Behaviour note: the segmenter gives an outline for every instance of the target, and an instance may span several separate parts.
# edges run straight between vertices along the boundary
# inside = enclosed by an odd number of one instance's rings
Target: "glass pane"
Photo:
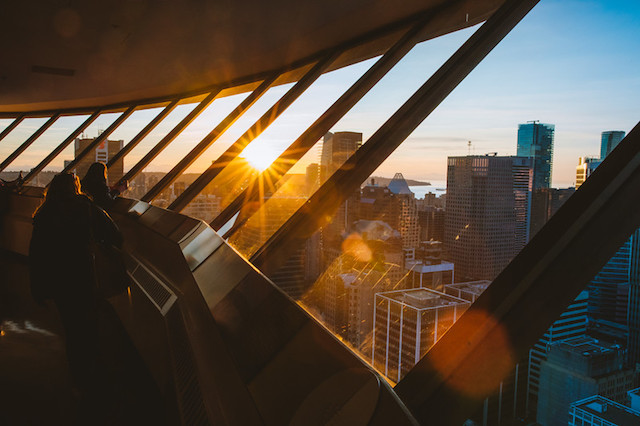
[[[205,189],[200,196],[200,201],[205,196],[216,196],[216,208],[219,212],[232,202],[262,170],[268,167],[273,160],[292,142],[327,108],[359,77],[359,73],[354,71],[366,69],[361,63],[356,65],[322,75],[286,110],[265,130],[250,143],[239,157],[228,164],[222,171]],[[190,214],[194,214],[188,205],[184,212]],[[283,95],[286,91],[279,87],[278,91]],[[257,121],[260,116],[255,114],[253,121]],[[209,214],[206,219],[210,219],[216,215]],[[269,184],[265,183],[267,191]]]
[[[76,158],[89,143],[112,124],[121,114],[121,112],[101,114],[87,129],[47,165],[29,184],[39,186],[47,186],[55,174],[63,170],[67,164]],[[66,137],[86,119],[86,116],[78,116],[62,122],[67,126],[57,134],[54,139],[47,139],[47,155],[66,138]],[[89,154],[85,159],[78,163],[77,167],[73,170],[78,176],[83,177],[91,163],[95,162],[97,158]]]
[[[126,174],[129,170],[134,166],[183,119],[196,107],[197,103],[190,103],[177,106],[135,147],[123,158],[124,163],[123,167]],[[127,197],[139,199],[167,172],[149,170],[148,168],[136,176],[129,182],[129,189],[123,195]]]
[[[0,142],[0,162],[4,161],[12,153],[45,123],[49,117],[44,117],[42,118],[26,118],[15,128]]]
[[[59,118],[28,148],[10,164],[7,170],[19,170],[28,171],[42,161],[48,154],[74,131],[87,117],[85,114],[80,116],[63,116]]]

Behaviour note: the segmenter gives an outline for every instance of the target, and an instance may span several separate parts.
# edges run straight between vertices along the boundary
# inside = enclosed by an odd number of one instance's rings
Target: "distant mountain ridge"
[[[374,179],[376,185],[383,186],[388,186],[392,179],[393,178],[388,178],[376,176],[371,176],[364,182],[362,186],[368,185],[371,183],[371,179]],[[404,178],[409,186],[428,186],[432,184],[430,182],[426,182],[409,179]]]

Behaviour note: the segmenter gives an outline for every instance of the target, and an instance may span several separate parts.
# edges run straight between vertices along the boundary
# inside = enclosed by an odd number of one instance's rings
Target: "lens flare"
[[[371,249],[358,233],[352,233],[343,241],[342,246],[342,250],[344,254],[347,254],[352,256],[359,261],[363,262],[367,262],[371,261],[373,257],[373,253]]]
[[[254,168],[259,171],[263,171],[270,167],[273,162],[278,156],[279,152],[272,147],[264,143],[251,143],[244,149],[240,155],[243,158]]]
[[[471,330],[481,332],[480,328],[493,330],[489,337],[485,336],[484,340],[491,339],[491,345],[483,345],[484,350],[481,352],[476,349],[473,354],[480,364],[486,367],[481,370],[475,368],[470,371],[463,371],[464,369],[458,368],[451,371],[451,364],[454,360],[447,354],[435,351],[431,355],[432,366],[446,378],[447,385],[469,396],[476,397],[487,394],[496,389],[500,383],[512,370],[516,360],[507,330],[497,321],[483,310],[474,310],[465,312],[466,319],[461,325],[469,330],[469,334],[473,334]],[[496,356],[497,352],[502,356]],[[492,348],[487,351],[487,347]]]

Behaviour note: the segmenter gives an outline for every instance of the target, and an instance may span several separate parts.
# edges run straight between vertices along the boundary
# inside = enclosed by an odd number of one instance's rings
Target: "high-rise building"
[[[370,345],[372,326],[374,293],[405,288],[408,284],[404,279],[402,242],[400,233],[381,221],[359,220],[352,225],[354,233],[345,240],[340,252],[334,254],[334,259],[328,266],[313,288],[306,302],[321,314],[327,327],[356,347],[362,349],[365,343]],[[369,345],[366,353],[371,353]]]
[[[575,192],[575,187],[568,188],[562,188],[564,189],[552,188],[550,191],[550,197],[549,206],[548,219],[552,217],[558,210]]]
[[[550,188],[551,184],[553,153],[555,126],[551,124],[545,124],[535,121],[525,124],[518,125],[517,151],[517,155],[521,157],[529,157],[533,159],[533,189],[546,188]]]
[[[421,288],[415,289],[384,292],[375,295],[374,331],[372,357],[372,364],[380,371],[393,381],[399,381],[422,357],[453,324],[470,305],[469,301],[428,289]]]
[[[566,200],[575,192],[575,187],[562,189],[554,188],[540,188],[532,192],[531,209],[531,214],[530,237],[533,237],[555,213]]]
[[[568,307],[529,351],[528,370],[527,401],[527,411],[532,414],[536,413],[540,382],[540,370],[542,362],[546,361],[547,357],[547,346],[553,343],[582,336],[587,333],[587,311],[588,291],[582,291],[572,304]]]
[[[529,211],[530,207],[528,195],[531,191],[532,179],[532,159],[520,157],[485,155],[479,156],[449,157],[447,173],[447,203],[445,221],[445,250],[448,257],[455,265],[457,276],[463,279],[494,279],[498,274],[525,245],[528,239]]]
[[[374,181],[362,188],[358,208],[358,218],[365,220],[382,220],[401,233],[403,244],[403,249],[415,251],[418,246],[419,238],[418,211],[415,197],[401,173],[397,173],[387,186],[378,186]]]
[[[403,241],[403,249],[410,251],[414,251],[418,247],[419,237],[418,214],[416,200],[413,192],[410,190],[406,181],[401,173],[396,173],[388,185],[389,190],[394,194],[399,202],[399,215],[397,219],[397,230],[401,233]]]
[[[601,147],[600,158],[603,159],[612,151],[625,136],[625,131],[603,131],[601,138]]]
[[[373,181],[361,189],[361,194],[359,198],[358,211],[358,218],[362,220],[378,220],[389,224],[392,228],[397,230],[397,223],[400,216],[399,204],[396,200],[396,198],[389,188],[385,186],[379,186]]]
[[[246,223],[229,238],[229,242],[241,253],[246,256],[250,255],[260,248],[289,217],[290,213],[306,200],[306,198],[293,196],[281,195],[266,198],[262,204],[247,207],[245,212],[241,211],[238,221],[243,217],[248,217]],[[293,298],[299,298],[305,291],[305,248],[302,244],[296,251],[279,269],[269,276],[274,283]]]
[[[221,211],[220,198],[214,195],[198,194],[184,209],[181,213],[202,220],[208,223],[212,221]],[[180,184],[184,184],[184,182],[175,182],[174,187],[174,191],[178,196],[180,190],[184,191],[184,187],[180,188]],[[176,185],[178,185],[178,189],[176,189]]]
[[[640,364],[640,229],[634,232],[630,240],[630,248],[631,252],[630,257],[629,280],[628,306],[627,313],[628,339],[627,338],[628,363],[632,366]]]
[[[312,163],[306,167],[305,175],[306,187],[306,195],[311,195],[319,187],[320,183],[320,165],[316,163]]]
[[[95,162],[100,162],[107,163],[123,148],[124,140],[104,140],[91,152],[78,162],[74,170],[77,176],[83,179],[91,164]],[[124,173],[123,166],[124,162],[123,158],[121,158],[110,167],[108,175],[108,184],[112,185],[116,183],[123,177]],[[77,157],[81,152],[85,150],[87,146],[95,140],[95,138],[76,138],[74,145],[74,156]]]
[[[580,157],[579,160],[578,165],[576,168],[576,182],[575,187],[577,190],[601,163],[602,159],[593,158],[589,157]]]
[[[321,155],[321,180],[323,181],[342,165],[355,151],[361,147],[362,143],[362,133],[344,131],[333,133],[329,132],[324,136]]]
[[[589,293],[589,316],[591,321],[605,321],[614,322],[623,326],[627,327],[627,315],[629,284],[629,271],[631,259],[631,240],[626,240],[616,253],[605,265],[592,280],[587,286]]]
[[[438,241],[422,241],[416,251],[415,259],[405,263],[405,269],[408,283],[406,288],[428,288],[444,292],[444,286],[454,282],[454,265],[453,263],[442,260],[442,242]]]
[[[445,210],[446,209],[428,206],[418,211],[419,239],[421,241],[444,241],[444,236]]]
[[[536,234],[543,225],[548,219],[546,197],[549,195],[545,192],[551,187],[552,164],[553,158],[553,149],[555,126],[550,124],[545,124],[535,121],[525,124],[520,124],[518,128],[517,149],[517,155],[523,157],[528,157],[532,159],[533,175],[532,189],[531,193],[529,233],[527,236],[527,243],[529,238]]]
[[[636,374],[633,370],[624,368],[626,351],[619,345],[597,340],[587,336],[566,340],[548,345],[547,360],[542,362],[541,367],[539,396],[537,410],[537,422],[546,426],[563,426],[568,424],[570,405],[574,402],[593,395],[600,395],[617,402],[625,402],[628,390],[632,388]]]
[[[610,330],[612,339],[620,340],[620,334],[626,334],[621,338],[627,342],[627,363],[632,366],[640,362],[640,242],[640,230],[637,230],[620,248],[588,285],[589,293],[589,313],[591,325],[601,334],[606,334]],[[602,133],[601,159],[581,158],[582,164],[578,166],[576,180],[576,189],[585,180],[626,135],[624,131],[606,131]]]
[[[598,395],[595,395],[572,403],[570,407],[568,426],[632,426],[640,424],[640,411],[639,411]]]
[[[362,133],[354,132],[328,132],[324,137],[322,146],[320,170],[319,171],[320,181],[323,182],[337,170],[362,144]],[[355,216],[355,208],[357,204],[357,194],[346,199],[340,206],[329,223],[322,230],[322,242],[323,250],[333,245],[334,253],[341,242],[343,234],[348,230],[348,226],[354,221],[357,220]],[[331,256],[326,259],[325,265],[330,262],[335,258]]]
[[[173,196],[172,198],[174,199],[179,196],[186,190],[187,184],[185,181],[177,180],[179,181],[176,181],[172,184],[173,188]]]

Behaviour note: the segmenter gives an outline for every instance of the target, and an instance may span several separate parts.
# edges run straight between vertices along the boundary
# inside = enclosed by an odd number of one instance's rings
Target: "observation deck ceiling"
[[[0,66],[0,112],[51,110],[122,104],[141,99],[162,99],[179,94],[198,93],[213,86],[236,87],[223,95],[250,89],[245,84],[258,80],[268,72],[291,69],[306,63],[334,47],[345,50],[332,66],[333,70],[380,54],[394,42],[400,28],[425,13],[434,15],[421,38],[425,40],[482,22],[501,4],[503,0],[406,0],[399,2],[384,0],[326,0],[319,2],[241,0],[206,2],[192,0],[155,2],[140,0],[124,0],[77,2],[36,0],[28,2],[7,2],[3,7],[0,44],[3,56]],[[296,80],[302,71],[293,70],[281,76],[278,83]]]

